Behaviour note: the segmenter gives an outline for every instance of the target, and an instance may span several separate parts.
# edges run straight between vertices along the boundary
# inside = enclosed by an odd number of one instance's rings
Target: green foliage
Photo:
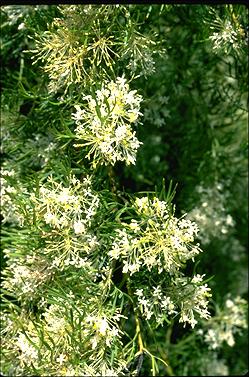
[[[1,373],[6,376],[23,375],[97,376],[122,375],[229,375],[244,374],[249,364],[244,356],[247,346],[247,270],[248,224],[247,201],[248,156],[247,151],[248,11],[244,5],[117,5],[67,5],[1,6],[1,56],[2,62],[1,143],[2,270]]]

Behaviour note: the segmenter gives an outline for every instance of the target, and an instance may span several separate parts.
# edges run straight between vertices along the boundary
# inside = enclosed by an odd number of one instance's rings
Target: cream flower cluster
[[[135,124],[141,114],[139,110],[142,97],[138,94],[136,90],[129,90],[129,86],[124,77],[118,77],[116,81],[105,82],[100,90],[97,90],[94,96],[89,95],[84,97],[87,102],[87,106],[82,109],[79,105],[75,105],[76,113],[72,115],[77,125],[75,130],[76,138],[81,142],[74,146],[86,146],[90,148],[86,158],[92,158],[94,166],[106,164],[114,165],[118,161],[125,161],[127,165],[131,164],[135,164],[137,150],[142,143],[136,138],[135,133],[132,129],[131,124]]]
[[[15,245],[12,247],[4,249],[4,253],[7,258],[7,266],[5,270],[6,277],[3,283],[4,288],[23,300],[32,300],[37,298],[41,294],[41,290],[45,284],[53,278],[58,269],[61,273],[64,269],[81,268],[90,271],[94,271],[89,256],[96,250],[99,245],[99,241],[93,231],[93,219],[99,207],[99,197],[92,191],[90,178],[86,177],[81,182],[72,175],[69,179],[67,186],[57,182],[50,176],[47,183],[40,186],[39,195],[29,194],[29,198],[32,203],[37,223],[41,230],[40,235],[45,239],[45,243],[39,248],[34,247],[25,255],[26,250],[24,245]],[[31,240],[27,237],[26,242],[30,244]],[[33,221],[33,211],[31,217]]]
[[[33,139],[28,139],[26,143],[25,148],[28,149],[33,150],[36,155],[37,159],[35,160],[36,164],[38,161],[42,168],[43,167],[53,158],[53,155],[56,149],[56,144],[50,136],[45,136],[41,134],[36,134]]]
[[[40,287],[50,279],[52,278],[53,274],[52,268],[48,265],[47,261],[42,259],[39,255],[31,257],[32,256],[27,256],[23,259],[24,258],[17,258],[16,260],[12,261],[10,265],[6,268],[5,272],[9,271],[10,275],[3,281],[3,287],[10,292],[13,292],[17,296],[27,296],[30,302],[38,293],[38,288]],[[4,252],[8,257],[8,250],[5,249]]]
[[[167,316],[172,314],[177,313],[175,305],[169,296],[165,296],[160,286],[156,286],[158,287],[153,287],[153,289],[150,293],[145,290],[147,289],[138,289],[134,292],[137,297],[138,303],[138,307],[142,315],[148,320],[153,316],[158,324],[162,324],[165,320]]]
[[[91,182],[89,178],[84,178],[82,182],[78,180],[75,176],[71,176],[68,187],[65,187],[62,183],[58,183],[50,176],[48,179],[48,185],[42,185],[40,188],[40,197],[38,198],[34,195],[31,196],[31,200],[35,203],[37,212],[39,213],[43,221],[53,229],[71,229],[75,235],[85,234],[87,229],[91,224],[91,222],[99,206],[99,197],[91,190]]]
[[[38,360],[39,357],[37,348],[36,348],[30,343],[28,339],[23,333],[19,333],[19,334],[16,340],[16,345],[19,349],[19,353],[18,357],[20,361],[21,366],[27,365],[31,366],[32,365],[37,364]],[[36,339],[32,339],[37,345],[39,344],[39,340],[38,338]]]
[[[199,227],[200,231],[198,237],[203,244],[208,244],[213,238],[217,238],[221,239],[229,233],[233,228],[235,224],[234,220],[231,215],[227,213],[226,206],[226,194],[223,187],[222,183],[218,183],[212,187],[205,187],[202,185],[197,186],[196,190],[200,196],[200,200],[196,206],[188,213],[187,218],[197,223]]]
[[[13,179],[17,179],[17,175],[15,171],[6,169],[1,167],[0,187],[1,207],[1,214],[3,217],[3,223],[8,223],[19,226],[23,225],[24,218],[16,204],[14,199],[18,193],[17,189],[9,183],[9,177]]]
[[[18,350],[18,357],[22,366],[26,364],[29,365],[33,364],[39,371],[43,366],[44,360],[50,360],[50,370],[53,374],[57,371],[68,370],[72,365],[72,359],[75,353],[79,355],[83,355],[87,354],[91,357],[86,362],[81,365],[79,370],[72,375],[86,375],[93,376],[99,373],[103,369],[100,375],[115,375],[123,369],[125,365],[122,359],[119,366],[113,363],[113,369],[104,355],[106,351],[118,343],[122,344],[120,339],[123,334],[119,327],[118,321],[122,318],[127,318],[120,314],[118,307],[114,313],[108,311],[100,313],[98,310],[90,310],[88,316],[78,299],[75,301],[73,293],[71,298],[77,304],[77,310],[66,305],[58,304],[52,304],[46,308],[36,328],[31,320],[25,322],[25,335],[20,329],[12,340],[14,348]],[[39,340],[39,336],[42,327],[44,340],[42,346]],[[74,335],[77,346],[71,344],[70,340],[70,334]],[[72,320],[68,319],[67,311],[71,310],[72,316]],[[96,361],[100,359],[101,365],[95,365]],[[39,357],[39,353],[42,353],[43,357]],[[61,375],[71,375],[62,373]],[[82,340],[77,342],[76,339]],[[111,370],[113,373],[109,374]]]
[[[71,330],[70,324],[65,319],[61,309],[58,305],[52,304],[48,309],[47,307],[42,318],[40,325],[42,325],[43,331],[44,342],[42,347],[39,338],[39,322],[37,327],[29,320],[25,322],[25,335],[21,330],[19,331],[15,341],[15,347],[17,346],[19,350],[18,357],[22,366],[27,364],[29,365],[33,364],[34,367],[38,369],[41,367],[41,358],[38,352],[43,354],[42,360],[51,360],[51,353],[53,349],[54,354],[53,358],[58,366],[66,363],[67,357],[62,353],[62,349],[66,353],[72,350],[67,341],[68,331]],[[51,364],[51,370],[57,367],[51,363]],[[75,311],[74,315],[75,319],[77,314]],[[56,349],[53,348],[56,341]],[[37,348],[33,346],[37,344]]]
[[[238,296],[233,300],[229,298],[225,303],[225,308],[207,322],[208,329],[205,334],[204,339],[208,345],[210,349],[217,349],[221,347],[223,342],[226,342],[231,348],[235,343],[234,334],[238,333],[241,329],[245,329],[248,327],[247,320],[247,313],[248,305],[247,301]]]
[[[166,289],[158,285],[157,287],[149,288],[139,288],[134,292],[137,297],[137,306],[140,311],[142,316],[149,321],[154,316],[155,321],[159,325],[168,320],[170,315],[180,315],[179,320],[180,323],[184,323],[184,328],[188,322],[193,329],[197,323],[196,314],[202,318],[208,319],[210,316],[208,309],[208,300],[211,296],[210,289],[205,282],[203,285],[203,275],[196,274],[192,278],[182,277],[174,278],[171,284],[168,284]]]
[[[192,245],[198,231],[197,224],[183,218],[179,219],[175,217],[171,214],[166,202],[162,201],[155,197],[151,200],[146,197],[136,199],[134,204],[137,214],[140,218],[139,220],[132,219],[129,224],[123,224],[123,229],[118,229],[111,248],[108,255],[113,259],[119,259],[123,261],[123,272],[131,275],[145,266],[150,271],[153,267],[157,268],[159,273],[166,271],[172,274],[177,274],[180,268],[187,260],[195,257],[201,251],[198,247]]]
[[[105,347],[111,347],[114,341],[120,340],[121,336],[123,334],[118,325],[118,321],[122,318],[126,318],[117,311],[112,317],[108,316],[104,313],[100,313],[94,312],[88,315],[85,320],[84,330],[83,332],[86,337],[90,336],[90,343],[93,350],[100,344],[104,343]]]
[[[190,376],[194,374],[201,376],[229,376],[229,369],[226,363],[226,360],[220,357],[218,353],[214,351],[207,351],[205,348],[202,352],[198,352],[192,357],[184,363],[184,372],[180,375],[186,375]]]
[[[197,274],[192,277],[189,282],[189,277],[182,277],[174,279],[174,284],[176,285],[176,289],[177,295],[175,299],[177,300],[180,307],[180,317],[179,322],[183,322],[185,327],[188,322],[193,329],[198,322],[195,318],[195,313],[199,315],[202,318],[206,319],[210,318],[210,314],[208,310],[208,299],[212,296],[210,292],[211,289],[208,287],[206,283],[202,284],[204,275]]]
[[[143,35],[137,32],[135,32],[129,42],[124,50],[125,51],[121,51],[123,58],[128,58],[129,62],[127,66],[133,73],[137,73],[140,76],[144,75],[146,77],[154,73],[155,71],[155,62],[153,58],[154,51],[152,46],[157,44],[154,41]],[[163,52],[165,51],[160,51]]]
[[[213,43],[213,48],[216,52],[217,51],[224,49],[225,53],[228,53],[229,46],[236,50],[239,48],[238,37],[238,30],[236,30],[230,21],[226,21],[219,32],[214,32],[209,38]]]

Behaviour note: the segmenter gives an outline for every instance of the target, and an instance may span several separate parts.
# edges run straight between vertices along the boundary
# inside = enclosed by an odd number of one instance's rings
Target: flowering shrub
[[[1,374],[5,376],[139,376],[243,375],[249,366],[243,351],[247,346],[247,216],[247,159],[245,141],[247,129],[247,70],[247,20],[245,7],[238,5],[213,6],[209,5],[83,5],[2,6],[1,11],[2,22],[1,51],[3,64],[1,114],[1,158],[2,249]]]

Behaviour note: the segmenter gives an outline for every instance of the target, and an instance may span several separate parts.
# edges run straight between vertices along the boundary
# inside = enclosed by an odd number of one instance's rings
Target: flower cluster
[[[145,289],[144,288],[138,289],[134,292],[137,297],[137,301],[138,307],[143,317],[149,320],[154,315],[157,324],[162,324],[168,316],[169,315],[177,313],[175,305],[169,296],[165,296],[165,295],[161,287],[158,285],[157,287],[153,287],[153,291],[152,292]]]
[[[143,75],[146,77],[151,74],[155,72],[155,64],[154,60],[152,56],[154,52],[152,46],[156,46],[156,42],[155,42],[146,36],[141,34],[138,32],[134,32],[128,42],[125,46],[125,49],[122,45],[123,51],[120,51],[124,59],[128,58],[129,62],[127,66],[134,74],[139,70],[139,76]]]
[[[207,351],[206,349],[201,352],[199,351],[188,360],[184,363],[183,370],[181,374],[182,375],[190,376],[194,375],[205,376],[229,376],[229,369],[225,359],[221,358],[217,352],[213,351]]]
[[[122,344],[121,340],[122,332],[119,328],[118,322],[125,317],[121,315],[119,309],[112,313],[109,311],[99,313],[96,308],[88,307],[88,315],[85,310],[84,305],[72,293],[70,297],[77,305],[77,309],[59,302],[47,306],[44,312],[35,325],[34,318],[25,322],[23,329],[18,329],[13,337],[11,341],[13,349],[17,350],[19,360],[21,368],[33,365],[40,374],[43,374],[44,361],[49,362],[49,367],[45,367],[51,374],[62,375],[86,375],[93,376],[97,374],[105,376],[110,375],[117,375],[125,367],[125,363],[121,357],[119,365],[114,361],[109,360],[108,351],[114,346],[118,344]],[[78,358],[82,359],[83,354],[85,359],[75,365],[74,358]],[[43,342],[39,339],[41,331],[43,331]],[[13,323],[9,323],[9,327],[13,332]],[[71,334],[73,334],[73,342],[69,341]],[[67,313],[70,310],[72,314],[69,318]]]
[[[203,244],[207,244],[214,238],[221,238],[227,235],[232,228],[234,227],[235,223],[231,215],[227,213],[225,200],[226,200],[223,189],[223,185],[219,183],[213,187],[209,187],[205,188],[201,185],[196,188],[198,195],[201,195],[201,199],[199,203],[189,212],[187,216],[190,220],[194,221],[199,225],[200,231],[198,237]]]
[[[47,183],[40,186],[39,194],[31,193],[27,198],[27,208],[30,202],[30,220],[34,227],[34,235],[33,240],[27,233],[25,227],[21,230],[24,232],[20,235],[21,242],[18,242],[4,249],[7,266],[4,271],[5,277],[3,284],[3,288],[24,300],[31,300],[36,299],[42,295],[42,290],[45,284],[52,280],[57,273],[65,270],[84,268],[84,270],[94,275],[95,271],[90,260],[95,252],[98,248],[99,242],[93,230],[93,222],[97,211],[99,207],[99,198],[93,191],[91,187],[91,180],[87,177],[80,181],[74,176],[69,177],[67,186],[57,182],[50,176]],[[39,242],[33,242],[39,234]]]
[[[180,268],[187,260],[195,257],[201,250],[196,246],[191,245],[198,231],[196,224],[183,218],[178,219],[171,214],[166,202],[160,200],[155,196],[152,201],[145,197],[135,199],[134,206],[138,215],[141,219],[137,220],[133,218],[129,224],[123,224],[123,228],[116,231],[116,235],[108,255],[113,259],[119,259],[123,261],[123,272],[132,274],[138,271],[145,266],[149,271],[155,266],[159,273],[166,271],[172,274],[177,274]]]
[[[28,150],[32,150],[32,154],[36,156],[36,160],[32,163],[38,164],[42,167],[43,167],[48,163],[51,158],[55,156],[56,144],[51,137],[45,136],[41,134],[37,133],[34,138],[30,139],[29,138],[25,144],[25,149]]]
[[[45,63],[44,67],[44,71],[49,75],[50,81],[48,88],[50,92],[55,92],[64,87],[66,93],[69,87],[73,84],[77,84],[81,86],[91,85],[95,81],[93,77],[102,77],[101,73],[106,75],[106,71],[112,70],[115,63],[115,58],[119,58],[115,46],[117,42],[114,37],[113,33],[107,33],[106,29],[103,30],[100,24],[107,16],[111,22],[110,12],[114,17],[113,8],[102,5],[84,5],[80,6],[70,5],[59,7],[62,17],[53,19],[51,30],[47,31],[42,34],[36,34],[36,47],[32,52],[36,61],[40,60]]]
[[[210,316],[208,309],[208,298],[212,296],[209,288],[206,283],[202,284],[204,275],[197,274],[190,279],[186,277],[178,277],[173,281],[176,286],[176,294],[175,299],[180,307],[181,314],[179,322],[183,322],[185,327],[188,322],[193,329],[198,321],[195,319],[194,312],[198,314],[202,318],[208,319]]]
[[[3,223],[7,222],[14,225],[22,226],[24,219],[14,199],[18,193],[17,189],[10,184],[9,178],[16,178],[17,173],[13,170],[7,170],[2,167],[1,170],[0,186],[1,194],[1,214],[3,217]]]
[[[232,48],[236,51],[239,47],[238,32],[239,31],[241,30],[236,30],[234,25],[232,25],[231,21],[227,20],[223,25],[223,22],[220,29],[218,32],[214,32],[209,38],[213,43],[213,47],[214,51],[225,50],[223,51],[227,54],[230,48]]]
[[[211,318],[207,323],[208,328],[204,336],[204,340],[208,345],[210,349],[216,349],[221,347],[223,342],[226,342],[230,347],[234,346],[235,342],[234,335],[242,329],[246,329],[248,325],[247,324],[247,301],[243,299],[238,295],[233,301],[229,297],[225,303],[225,308],[221,311],[214,317]]]
[[[144,120],[149,122],[150,124],[154,124],[158,127],[156,128],[161,128],[165,125],[166,121],[166,118],[170,118],[171,116],[170,114],[169,97],[163,96],[159,94],[155,93],[150,99],[149,102],[149,106],[144,111]],[[161,136],[157,135],[156,136],[152,134],[151,136],[150,134],[151,142],[155,144],[160,144],[161,140]]]
[[[229,374],[229,369],[226,363],[226,360],[219,358],[217,354],[213,352],[208,354],[207,355],[205,351],[205,355],[200,361],[203,372],[203,375],[210,376],[228,376]]]
[[[168,282],[164,287],[159,284],[157,287],[146,287],[137,289],[134,293],[137,298],[137,308],[145,319],[149,320],[153,318],[157,325],[163,324],[164,321],[169,321],[169,317],[172,315],[179,315],[179,322],[184,324],[184,328],[188,322],[193,329],[197,323],[196,316],[207,319],[211,316],[208,310],[208,300],[211,296],[210,289],[203,281],[203,275],[196,274],[192,278],[184,277],[176,277],[170,283]]]
[[[141,144],[136,137],[135,133],[132,129],[131,124],[137,122],[138,118],[141,114],[139,110],[142,97],[138,94],[136,90],[129,90],[129,86],[124,77],[118,77],[116,81],[105,82],[102,86],[100,90],[97,90],[95,96],[89,95],[83,98],[87,101],[87,106],[83,109],[78,105],[74,106],[77,110],[73,117],[76,122],[77,126],[75,130],[76,137],[81,143],[74,146],[86,146],[90,147],[87,158],[92,158],[94,166],[98,164],[109,164],[113,165],[118,161],[124,161],[128,164],[135,164],[137,150]]]
[[[54,26],[57,26],[58,30],[53,32],[48,31],[42,36],[37,36],[36,49],[32,51],[33,53],[37,60],[35,62],[39,60],[45,61],[44,71],[48,74],[51,81],[48,86],[49,92],[57,92],[61,87],[66,86],[66,91],[69,85],[83,81],[85,76],[87,75],[84,67],[86,59],[87,49],[84,45],[79,45],[78,39],[73,32],[66,27],[59,27],[61,23],[57,24],[58,19],[55,19]]]
[[[27,296],[29,301],[33,300],[33,298],[37,296],[38,292],[38,288],[51,279],[53,275],[52,267],[48,265],[48,262],[43,258],[37,255],[27,256],[23,258],[17,258],[13,261],[13,256],[11,262],[8,261],[9,266],[5,269],[5,273],[9,271],[9,276],[7,276],[3,283],[3,288],[13,293],[19,297]],[[11,250],[4,249],[4,252],[7,257]]]
[[[75,176],[71,176],[69,182],[68,187],[65,187],[62,183],[58,183],[50,176],[48,179],[48,185],[42,185],[40,188],[40,196],[38,199],[35,195],[31,195],[31,199],[35,205],[37,213],[40,215],[41,219],[53,229],[69,229],[74,232],[75,235],[85,234],[87,229],[91,224],[93,218],[97,211],[99,204],[99,197],[91,190],[91,182],[89,177],[84,178],[82,182],[78,180]]]
[[[33,6],[27,5],[23,6],[17,5],[11,5],[7,6],[3,7],[5,13],[8,17],[8,21],[7,21],[9,25],[13,25],[18,24],[18,30],[22,30],[26,27],[25,22],[26,17],[33,11],[39,9],[37,5]],[[43,8],[47,7],[47,5],[42,5]]]
[[[68,358],[64,355],[69,352],[71,348],[66,339],[67,335],[66,331],[70,332],[70,327],[63,315],[63,311],[56,305],[52,305],[46,309],[42,319],[35,326],[32,320],[26,321],[24,326],[25,332],[23,330],[19,330],[15,339],[14,340],[15,344],[14,346],[19,348],[18,356],[22,368],[28,365],[33,365],[38,370],[42,370],[41,358],[40,355],[43,355],[42,359],[47,361],[50,360],[51,354],[54,353],[53,361],[50,366],[50,370],[54,372],[57,368],[63,364],[65,365]],[[45,342],[41,344],[39,337],[41,327],[43,330],[43,335]],[[55,341],[56,343],[56,349],[52,350],[52,348]]]
[[[29,342],[27,337],[23,333],[19,333],[16,339],[16,345],[19,349],[19,355],[20,365],[24,367],[25,364],[29,366],[33,365],[37,363],[39,359],[38,350]],[[33,337],[32,341],[38,345],[39,343],[39,339],[38,336],[35,340]]]
[[[99,242],[94,231],[94,224],[100,201],[99,196],[93,191],[90,178],[85,176],[81,181],[71,174],[68,179],[68,184],[59,183],[54,180],[52,176],[48,177],[48,182],[40,186],[39,195],[31,194],[30,197],[33,204],[36,215],[36,221],[41,232],[42,237],[46,240],[41,254],[46,255],[48,267],[52,271],[63,271],[64,269],[77,268],[75,269],[83,268],[92,272],[93,267],[89,259],[98,248]]]
[[[85,328],[83,332],[86,337],[91,336],[90,341],[92,349],[95,349],[99,344],[104,342],[106,347],[111,347],[114,341],[120,340],[122,333],[123,332],[119,329],[118,322],[122,317],[126,318],[117,311],[111,318],[104,313],[98,313],[94,312],[89,315],[85,318]]]

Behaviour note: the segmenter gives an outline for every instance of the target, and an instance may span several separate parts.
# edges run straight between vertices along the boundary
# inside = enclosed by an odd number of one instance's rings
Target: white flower
[[[115,131],[115,135],[117,140],[121,141],[121,140],[125,139],[126,135],[127,129],[125,125],[121,125],[117,127]]]
[[[59,358],[58,356],[56,360],[61,366],[67,359],[67,356],[63,354],[60,354]]]
[[[104,336],[109,328],[107,321],[108,320],[104,317],[99,319],[97,319],[99,320],[95,322],[94,327],[96,328],[100,335]]]
[[[231,308],[234,307],[234,303],[231,299],[227,299],[225,303],[225,304],[227,308]]]
[[[109,252],[110,253],[108,253],[110,257],[114,259],[118,259],[119,255],[120,255],[120,251],[119,248],[117,248],[113,247]]]
[[[100,313],[93,313],[87,316],[85,320],[86,326],[85,324],[84,333],[87,337],[88,333],[91,337],[90,342],[93,349],[97,348],[99,344],[103,345],[103,341],[105,342],[106,346],[111,347],[113,342],[121,337],[122,333],[118,326],[117,322],[122,318],[127,318],[122,316],[118,310],[110,317],[106,314]]]
[[[227,332],[226,335],[226,339],[225,339],[227,343],[230,347],[233,347],[235,344],[234,336],[233,336],[232,332]]]
[[[69,188],[62,188],[62,190],[61,191],[57,197],[57,201],[62,204],[66,204],[71,201],[72,198],[70,194],[69,195],[70,191]]]
[[[231,215],[228,214],[226,218],[226,224],[230,226],[233,226],[234,225],[234,221]]]
[[[153,296],[157,298],[161,298],[162,293],[161,288],[160,286],[156,286],[158,287],[153,287],[153,290],[154,288],[152,295],[153,293]]]
[[[139,296],[139,304],[145,306],[143,307],[147,307],[149,303],[149,301],[143,297],[144,298],[140,298]]]
[[[130,224],[129,225],[130,229],[134,230],[134,232],[138,232],[140,229],[140,227],[137,221],[133,219],[132,219]]]
[[[83,222],[79,220],[80,221],[76,221],[74,224],[74,230],[76,234],[80,234],[85,232],[85,226]]]
[[[143,295],[143,289],[137,289],[134,293],[138,296],[142,297]]]
[[[59,221],[55,214],[53,214],[49,212],[47,212],[46,214],[45,212],[44,218],[46,223],[49,224],[57,226],[59,223]]]
[[[206,333],[204,338],[207,343],[209,343],[211,349],[215,349],[218,348],[219,344],[219,342],[218,337],[216,333],[213,329],[209,329],[207,333]]]
[[[90,341],[92,346],[93,351],[97,346],[98,344],[98,340],[97,337],[93,337]]]

